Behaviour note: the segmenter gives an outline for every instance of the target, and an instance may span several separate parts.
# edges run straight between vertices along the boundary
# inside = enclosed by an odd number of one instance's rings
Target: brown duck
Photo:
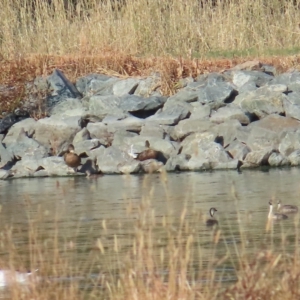
[[[74,169],[75,173],[76,172],[78,167],[81,163],[81,159],[74,151],[74,146],[71,144],[70,144],[67,151],[64,155],[64,160],[66,164],[70,167]]]
[[[150,148],[150,144],[148,140],[146,140],[145,145],[146,148],[148,148],[137,155],[137,160],[143,161],[149,159],[156,159],[158,155],[158,151],[154,150]]]

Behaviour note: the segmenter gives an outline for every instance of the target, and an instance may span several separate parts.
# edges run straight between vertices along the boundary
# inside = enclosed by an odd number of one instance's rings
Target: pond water
[[[106,176],[90,179],[83,177],[41,178],[0,181],[1,226],[2,230],[0,237],[0,263],[4,268],[21,261],[22,266],[42,269],[45,277],[48,269],[50,278],[82,279],[86,272],[90,278],[98,278],[99,273],[109,270],[110,275],[117,277],[121,268],[135,245],[138,229],[147,230],[150,226],[154,252],[153,256],[162,256],[162,250],[167,257],[168,233],[164,228],[168,227],[188,236],[193,235],[194,259],[192,276],[195,281],[208,280],[205,276],[197,276],[197,270],[208,266],[217,258],[221,258],[231,249],[231,261],[215,267],[216,273],[221,275],[214,278],[223,282],[235,280],[234,266],[237,258],[233,254],[239,244],[243,245],[243,251],[253,253],[259,248],[284,247],[285,251],[294,251],[295,227],[297,223],[297,216],[290,216],[287,220],[267,226],[267,217],[269,209],[268,201],[280,199],[285,204],[300,205],[299,192],[300,168],[286,168],[263,171],[246,170],[241,173],[230,171],[191,173],[176,173],[163,176],[157,174],[134,176]],[[59,272],[59,268],[64,268],[55,256],[57,250],[63,252],[63,257],[69,257],[74,277]],[[216,218],[219,223],[220,234],[216,237],[216,230],[205,226],[205,219],[209,217],[208,212],[211,207],[217,208]],[[159,269],[160,274],[168,273],[167,262],[162,262]],[[87,290],[92,281],[82,280],[81,284]],[[281,241],[283,233],[290,242],[282,245]],[[56,272],[47,266],[47,260],[51,265],[56,264]]]

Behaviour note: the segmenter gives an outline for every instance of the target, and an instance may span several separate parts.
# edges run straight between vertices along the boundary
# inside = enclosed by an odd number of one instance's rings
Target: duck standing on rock
[[[81,159],[74,151],[74,146],[71,144],[70,144],[67,151],[64,155],[64,160],[67,166],[68,166],[72,168],[76,174],[78,166],[81,164]]]
[[[155,150],[150,148],[150,144],[148,140],[146,140],[145,143],[146,150],[143,151],[135,155],[135,158],[140,161],[143,161],[149,159],[157,159],[158,153],[159,152]]]

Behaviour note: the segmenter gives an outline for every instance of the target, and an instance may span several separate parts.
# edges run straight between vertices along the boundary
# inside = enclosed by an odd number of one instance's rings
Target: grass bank
[[[254,1],[218,0],[213,1],[195,0],[186,1],[178,0],[165,1],[157,0],[150,1],[146,0],[107,1],[85,0],[68,1],[58,0],[37,0],[33,1],[13,0],[3,0],[1,4],[0,19],[0,84],[11,87],[0,93],[1,111],[8,112],[14,110],[25,95],[24,83],[32,80],[38,75],[48,75],[55,68],[60,68],[72,80],[92,72],[102,73],[120,76],[145,76],[156,70],[162,74],[162,90],[165,95],[176,93],[178,79],[188,76],[197,76],[198,74],[223,70],[250,59],[259,58],[266,63],[272,63],[282,71],[299,66],[299,59],[298,55],[300,38],[299,21],[300,17],[299,0],[290,0],[286,1],[276,0],[269,1],[263,0]]]

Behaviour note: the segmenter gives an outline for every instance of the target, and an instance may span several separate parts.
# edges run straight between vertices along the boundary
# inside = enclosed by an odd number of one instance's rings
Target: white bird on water
[[[21,272],[12,270],[8,270],[0,269],[0,287],[7,287],[18,284],[23,285],[28,285],[35,282],[39,280],[39,278],[36,274],[37,270],[33,272]]]

